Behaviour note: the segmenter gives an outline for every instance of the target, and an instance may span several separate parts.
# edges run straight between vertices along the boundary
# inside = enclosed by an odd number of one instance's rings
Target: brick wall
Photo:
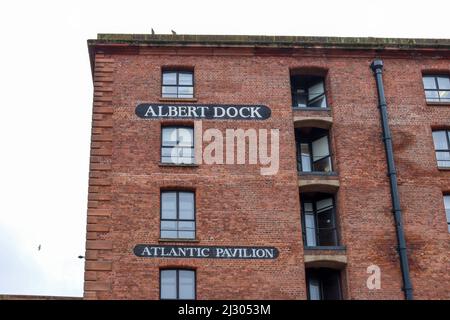
[[[306,299],[304,254],[301,231],[299,193],[293,117],[315,117],[317,112],[293,111],[291,105],[289,73],[291,68],[319,68],[327,70],[327,96],[331,109],[325,116],[332,116],[331,141],[334,161],[340,185],[337,194],[337,211],[340,234],[347,261],[343,274],[345,297],[351,299],[403,299],[402,285],[384,149],[382,138],[375,82],[369,66],[375,56],[374,52],[316,54],[312,51],[286,54],[260,54],[244,49],[218,49],[206,52],[188,48],[146,48],[134,53],[100,51],[95,55],[93,119],[89,192],[85,286],[85,299],[159,299],[159,267],[188,267],[197,269],[197,299]],[[405,54],[399,56],[379,53],[385,62],[384,80],[399,180],[399,187],[415,297],[419,299],[450,299],[450,277],[448,273],[450,244],[442,198],[442,191],[450,191],[450,172],[437,171],[431,134],[432,126],[450,126],[450,107],[425,105],[421,70],[450,70],[449,59],[435,59]],[[168,121],[139,119],[134,112],[138,102],[160,102],[161,66],[193,66],[195,73],[195,90],[198,103],[233,104],[265,104],[273,111],[270,119],[256,122],[207,120],[202,122],[203,129],[251,128],[280,129],[280,169],[277,175],[261,176],[256,165],[201,165],[197,167],[163,167],[159,165],[161,125]],[[276,260],[232,260],[139,258],[131,250],[138,243],[159,244],[160,188],[193,188],[196,193],[197,245],[272,246],[279,248],[280,254]],[[368,290],[366,268],[372,264],[380,265],[382,286],[380,290]],[[173,120],[170,124],[194,122]]]

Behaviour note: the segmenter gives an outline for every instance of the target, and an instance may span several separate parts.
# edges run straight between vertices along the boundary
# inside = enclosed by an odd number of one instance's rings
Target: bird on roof
[[[172,34],[175,35],[176,35],[176,32],[173,30],[171,30]]]
[[[151,28],[151,34],[154,35],[155,35],[155,32],[153,28]]]

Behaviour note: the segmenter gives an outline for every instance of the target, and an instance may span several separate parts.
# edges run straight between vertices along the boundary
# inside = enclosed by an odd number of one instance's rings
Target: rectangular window
[[[326,98],[324,81],[323,77],[313,76],[306,76],[296,75],[291,77],[291,87],[293,106],[295,108],[327,108],[327,103]]]
[[[196,276],[194,270],[176,269],[170,269],[165,270],[160,270],[160,298],[163,299],[188,300],[194,300],[196,297]]]
[[[162,72],[162,98],[193,98],[194,91],[193,72],[191,71],[183,71],[167,70]]]
[[[328,131],[320,128],[298,128],[296,131],[298,169],[302,172],[332,172],[332,164],[329,143]]]
[[[450,103],[450,76],[446,75],[428,75],[423,77],[423,82],[425,93],[427,103],[428,102],[439,102]]]
[[[303,235],[305,247],[328,246],[337,246],[338,242],[337,231],[335,219],[334,202],[333,198],[330,195],[317,193],[318,194],[302,194]]]
[[[439,168],[450,168],[450,130],[440,130],[438,131],[434,131],[432,132],[435,151],[437,162]]]
[[[308,300],[341,300],[342,298],[340,279],[340,274],[339,270],[330,269],[326,268],[319,268],[315,269],[306,269],[306,277],[308,292]]]
[[[447,223],[449,233],[450,231],[450,195],[444,195],[444,204],[446,216]]]
[[[161,161],[162,163],[179,164],[193,164],[195,159],[194,146],[194,131],[192,127],[162,127]]]
[[[161,238],[180,239],[195,239],[196,228],[195,215],[195,197],[194,192],[178,191],[165,191],[161,193],[161,221],[160,236]]]

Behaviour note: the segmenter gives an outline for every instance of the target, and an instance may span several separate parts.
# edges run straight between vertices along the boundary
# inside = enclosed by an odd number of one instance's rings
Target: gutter
[[[413,300],[413,290],[410,278],[406,244],[402,220],[402,216],[398,189],[397,176],[394,160],[393,152],[392,139],[388,122],[388,115],[382,76],[383,64],[383,60],[374,60],[370,66],[374,73],[377,87],[379,106],[381,117],[381,121],[383,133],[383,139],[385,147],[388,167],[388,172],[394,217],[398,244],[398,251],[400,259],[400,264],[403,282],[403,289],[406,300]]]

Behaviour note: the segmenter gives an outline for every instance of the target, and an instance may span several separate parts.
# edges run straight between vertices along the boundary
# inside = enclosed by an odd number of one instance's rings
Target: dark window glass
[[[323,129],[315,128],[300,128],[296,130],[297,153],[298,169],[302,172],[332,172],[332,164],[329,144],[328,131]]]
[[[193,75],[193,71],[163,71],[162,76],[162,98],[193,98],[194,90]]]
[[[426,100],[429,102],[450,102],[450,76],[442,75],[429,75],[423,77],[423,83],[425,91]]]
[[[433,134],[433,139],[435,150],[438,167],[442,168],[446,168],[450,167],[450,130],[440,130],[438,131],[433,131],[432,136]]]
[[[449,233],[450,231],[450,195],[444,195],[444,204],[446,216],[448,228]]]
[[[312,76],[303,76],[297,75],[295,76],[291,76],[291,89],[292,95],[293,107],[305,108],[309,107],[316,108],[326,108],[327,104],[325,90],[324,80],[322,77]]]
[[[313,193],[301,194],[303,229],[303,239],[306,247],[327,246],[338,246],[338,238],[335,217],[334,202],[333,198],[329,194]]]
[[[319,268],[315,269],[306,269],[306,278],[308,290],[308,300],[341,300],[342,298],[340,279],[340,273],[338,270],[323,268]]]
[[[160,270],[160,295],[161,299],[195,299],[196,294],[195,271],[191,270],[176,269],[172,270]]]
[[[161,225],[160,234],[161,238],[186,239],[195,239],[195,232],[196,228],[195,223],[195,197],[193,192],[175,191],[165,191],[161,193]]]
[[[161,163],[184,164],[193,164],[195,159],[194,148],[194,143],[193,128],[189,127],[162,127]]]

